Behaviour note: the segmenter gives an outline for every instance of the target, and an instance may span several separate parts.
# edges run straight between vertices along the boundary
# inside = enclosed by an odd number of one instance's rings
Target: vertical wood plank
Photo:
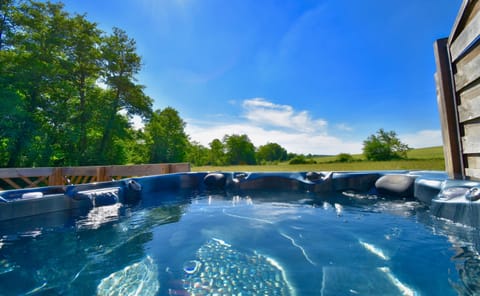
[[[437,93],[437,100],[441,121],[446,169],[449,177],[457,179],[464,177],[463,156],[461,152],[459,127],[457,123],[457,107],[453,85],[453,79],[451,71],[450,57],[448,50],[448,38],[437,40],[434,44],[434,48],[437,71],[436,75]]]
[[[96,178],[97,182],[100,182],[107,181],[106,168],[107,167],[97,167],[96,170]]]
[[[63,181],[62,168],[53,168],[51,174],[48,179],[48,185],[51,186],[63,185]]]

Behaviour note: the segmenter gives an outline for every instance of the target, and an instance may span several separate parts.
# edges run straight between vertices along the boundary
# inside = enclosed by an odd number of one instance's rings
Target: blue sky
[[[68,11],[87,15],[88,19],[97,23],[102,30],[109,32],[113,26],[124,29],[137,43],[138,52],[143,58],[144,67],[138,77],[139,83],[146,85],[146,93],[155,100],[154,107],[160,109],[170,106],[176,109],[187,124],[186,131],[190,138],[206,146],[215,138],[221,139],[225,134],[247,134],[257,147],[268,142],[279,143],[290,152],[320,154],[361,153],[363,140],[381,128],[396,131],[401,140],[415,148],[442,145],[434,79],[435,67],[433,41],[449,35],[462,0],[323,0],[104,0],[69,0],[64,2]]]

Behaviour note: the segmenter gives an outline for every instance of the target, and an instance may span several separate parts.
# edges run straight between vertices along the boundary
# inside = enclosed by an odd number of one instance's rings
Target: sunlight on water
[[[31,227],[22,227],[20,232],[0,236],[0,295],[6,295],[161,295],[324,295],[455,295],[458,290],[460,295],[474,295],[478,290],[479,257],[471,239],[474,229],[466,233],[464,228],[436,220],[430,222],[428,213],[414,202],[360,199],[356,197],[322,196],[313,199],[311,194],[281,194],[269,193],[256,196],[225,196],[221,195],[201,196],[175,203],[159,204],[164,195],[152,195],[146,203],[130,207],[118,203],[90,209],[58,232],[53,228],[39,226],[37,218]]]
[[[151,257],[148,256],[141,261],[126,267],[122,270],[116,272],[103,279],[102,280],[97,289],[97,295],[101,296],[106,295],[117,295],[121,296],[128,295],[132,295],[151,296],[156,295],[160,287],[158,280],[158,268]]]
[[[383,251],[372,244],[366,243],[360,240],[359,243],[367,250],[378,257],[384,260],[389,260],[389,258]]]
[[[118,220],[120,215],[118,210],[122,207],[122,203],[117,203],[112,205],[93,208],[86,217],[77,221],[77,227],[80,229],[86,228],[87,229],[96,229],[106,223]]]
[[[402,295],[407,296],[414,296],[416,293],[414,291],[404,284],[397,278],[392,274],[391,270],[387,267],[382,267],[378,269],[385,273],[390,281],[401,291]]]
[[[259,222],[269,224],[274,224],[274,222],[266,219],[252,218],[253,217],[242,216],[234,214],[229,213],[224,210],[226,209],[223,209],[223,213],[228,216],[236,218],[242,219]]]
[[[308,262],[314,266],[318,265],[313,261],[310,258],[307,254],[304,248],[300,245],[291,237],[282,232],[280,232],[280,236],[281,235],[287,239],[291,241],[292,245],[299,249],[304,257]]]

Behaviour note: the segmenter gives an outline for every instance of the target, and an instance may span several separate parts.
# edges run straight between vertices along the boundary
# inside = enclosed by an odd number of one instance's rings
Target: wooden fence
[[[52,186],[72,184],[78,184],[107,181],[115,180],[128,177],[153,175],[182,172],[190,172],[190,163],[176,163],[174,164],[157,164],[135,165],[111,166],[96,166],[74,167],[54,167],[32,168],[6,168],[0,169],[0,190],[28,188],[46,186]]]
[[[451,178],[462,179],[480,179],[480,0],[464,0],[461,7],[450,36],[436,41],[434,46],[437,71],[435,75],[437,87],[437,97],[441,120],[446,164],[446,168]]]

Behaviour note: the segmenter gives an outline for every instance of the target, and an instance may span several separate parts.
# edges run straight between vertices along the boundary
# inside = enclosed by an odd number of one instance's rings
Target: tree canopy
[[[63,4],[31,0],[5,0],[0,2],[0,95],[2,102],[0,109],[0,167],[63,166],[189,161],[197,165],[254,164],[258,161],[281,161],[286,159],[287,151],[275,143],[269,143],[257,149],[246,135],[225,135],[222,140],[214,139],[207,148],[195,142],[190,143],[185,130],[185,123],[174,108],[168,107],[162,110],[152,111],[153,99],[145,94],[145,87],[137,82],[137,76],[142,69],[142,60],[137,52],[135,40],[120,28],[112,28],[111,32],[104,32],[95,23],[88,20],[85,15],[71,14],[66,11]],[[144,130],[134,129],[129,121],[133,116],[139,116],[145,124]]]
[[[250,164],[284,161],[290,159],[294,162],[312,162],[313,159],[289,153],[277,143],[268,143],[256,148],[247,135],[226,135],[221,139],[214,139],[206,148],[197,142],[190,142],[185,130],[186,125],[175,108],[169,107],[162,110],[152,110],[153,100],[145,92],[145,86],[138,83],[137,76],[142,70],[142,60],[137,51],[135,40],[120,28],[112,28],[111,32],[103,32],[97,24],[88,20],[85,15],[69,14],[62,3],[27,0],[1,0],[0,6],[0,119],[0,167],[65,166],[189,161],[195,165],[227,165]],[[364,141],[364,153],[368,160],[383,160],[406,157],[408,146],[402,143],[393,131],[387,132],[382,129]],[[144,129],[133,128],[131,121],[133,115],[143,119]]]
[[[283,147],[276,143],[267,143],[267,144],[260,146],[257,151],[257,160],[260,162],[266,162],[283,161],[287,159],[288,153]]]
[[[407,152],[410,148],[405,144],[401,142],[394,131],[386,131],[382,129],[379,129],[376,134],[370,136],[362,143],[364,144],[363,151],[364,154],[367,159],[376,161],[398,159],[407,158]]]
[[[246,134],[238,135],[232,134],[234,135],[226,135],[223,140],[225,146],[227,163],[235,165],[244,164],[250,164],[248,165],[256,164],[255,153],[255,147]]]
[[[120,164],[129,162],[129,141],[134,141],[133,132],[128,119],[133,115],[139,115],[146,119],[151,115],[152,99],[143,93],[144,87],[136,83],[136,76],[141,68],[141,58],[136,52],[135,42],[122,29],[114,28],[110,34],[100,30],[95,23],[88,21],[84,15],[71,15],[64,10],[63,4],[37,1],[23,1],[7,0],[0,7],[0,94],[2,98],[0,130],[0,166],[12,167],[99,164]]]
[[[188,146],[188,137],[184,131],[185,123],[180,117],[177,111],[170,107],[168,107],[163,110],[158,110],[154,112],[151,119],[145,128],[147,143],[147,147],[150,156],[149,161],[151,163],[168,163],[181,162],[185,159]]]

